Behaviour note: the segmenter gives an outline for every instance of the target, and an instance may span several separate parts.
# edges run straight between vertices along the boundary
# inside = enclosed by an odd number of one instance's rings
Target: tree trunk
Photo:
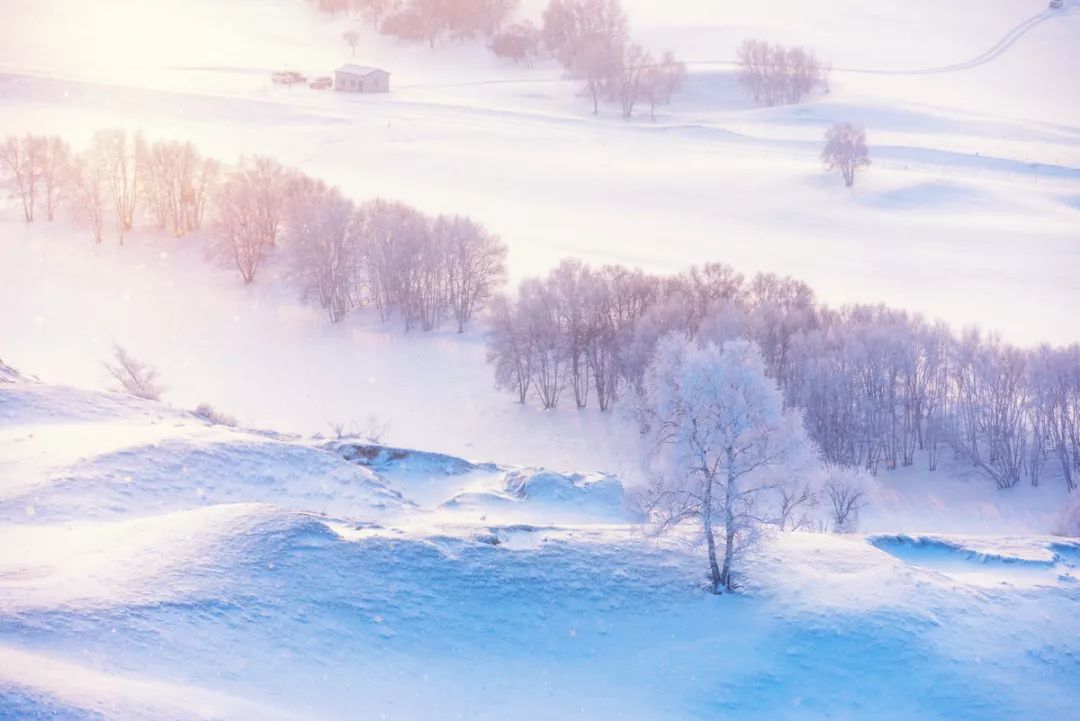
[[[734,458],[733,449],[729,448],[726,450],[727,470],[727,485],[725,491],[725,542],[723,567],[720,577],[720,582],[726,590],[731,591],[735,588],[731,578],[736,525],[733,510],[733,503],[735,491]]]
[[[712,504],[713,482],[710,476],[706,483],[703,506],[703,525],[706,538],[708,557],[710,565],[711,592],[715,594],[721,594],[722,577],[716,555],[716,546],[712,524]]]

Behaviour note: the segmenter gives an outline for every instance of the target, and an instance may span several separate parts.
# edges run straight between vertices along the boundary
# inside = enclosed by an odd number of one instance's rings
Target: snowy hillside
[[[685,81],[669,101],[605,97],[594,114],[581,61],[606,62],[586,41],[568,60],[547,44],[533,65],[497,57],[485,38],[394,39],[350,12],[320,12],[312,0],[0,0],[0,721],[309,721],[486,719],[492,721],[1069,721],[1080,718],[1080,538],[1079,502],[1080,378],[1080,0],[815,0],[622,0],[629,23],[609,85],[659,63],[626,61],[635,42],[685,63]],[[805,96],[773,107],[754,99],[734,60],[745,40],[806,47],[821,60]],[[282,70],[326,77],[345,62],[388,70],[390,93],[358,94],[279,84]],[[852,188],[822,162],[827,130],[865,128],[869,159]],[[550,0],[520,0],[508,21],[539,21]]]
[[[56,132],[79,147],[104,126],[140,127],[152,138],[192,140],[203,153],[231,163],[242,153],[264,153],[335,185],[359,202],[377,196],[399,198],[426,211],[465,213],[500,235],[508,245],[510,284],[548,269],[567,256],[670,273],[704,261],[724,261],[746,275],[762,270],[804,279],[828,304],[882,302],[949,322],[957,330],[974,323],[1022,346],[1080,340],[1077,227],[1080,204],[1080,88],[1066,68],[1075,65],[1080,12],[1074,0],[1052,13],[1039,0],[880,3],[833,0],[815,5],[823,22],[805,23],[795,2],[759,3],[626,3],[634,34],[654,48],[671,47],[690,62],[687,86],[654,122],[643,116],[625,123],[610,106],[594,119],[571,81],[552,63],[526,68],[498,61],[482,47],[449,43],[433,50],[395,41],[364,29],[358,58],[393,70],[395,91],[385,96],[350,97],[271,85],[269,70],[287,66],[321,74],[349,58],[340,33],[349,22],[316,14],[304,0],[160,3],[124,0],[98,5],[12,1],[0,31],[0,133]],[[251,289],[203,263],[204,235],[174,240],[140,229],[123,249],[93,246],[89,231],[67,223],[25,225],[14,205],[0,205],[0,351],[5,359],[52,382],[103,387],[102,360],[115,340],[162,369],[170,401],[189,407],[208,400],[252,425],[312,434],[336,423],[363,428],[374,416],[394,444],[574,471],[636,472],[632,423],[591,413],[539,413],[517,407],[493,390],[484,359],[482,323],[461,339],[448,333],[415,339],[356,316],[334,329],[278,282],[280,265]],[[727,63],[741,39],[753,37],[809,45],[834,65],[832,92],[797,105],[755,108],[738,86]],[[849,194],[820,167],[821,136],[834,119],[866,124],[873,165]],[[520,15],[535,18],[544,3],[526,2]]]
[[[701,592],[700,560],[692,548],[658,546],[640,536],[622,504],[621,485],[613,478],[538,473],[353,443],[295,439],[218,427],[160,404],[16,379],[0,386],[0,567],[0,717],[55,719],[389,719],[454,718],[818,718],[947,719],[1069,718],[1078,690],[1080,545],[1060,538],[782,534],[751,558],[744,594],[715,597]]]

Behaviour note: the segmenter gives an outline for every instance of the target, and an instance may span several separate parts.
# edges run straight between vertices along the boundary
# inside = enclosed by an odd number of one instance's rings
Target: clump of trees
[[[72,156],[69,146],[58,136],[27,134],[23,136],[9,136],[0,146],[0,187],[5,187],[20,201],[25,222],[33,222],[39,206],[45,211],[47,220],[52,221],[64,198],[65,180],[71,171]]]
[[[583,81],[582,94],[591,100],[594,114],[598,113],[601,100],[617,102],[624,117],[631,118],[638,103],[647,102],[653,115],[657,106],[668,103],[685,78],[686,68],[668,51],[659,62],[643,48],[629,39],[626,15],[618,0],[551,0],[542,17],[541,42],[548,54]]]
[[[400,202],[377,200],[356,206],[336,190],[315,182],[293,195],[285,230],[291,277],[306,298],[317,300],[335,323],[352,310],[370,305],[376,308],[385,322],[399,316],[406,331],[418,328],[428,331],[438,328],[447,319],[453,318],[460,332],[505,280],[506,247],[499,239],[468,218],[445,216],[431,218]]]
[[[781,45],[754,39],[747,39],[737,48],[738,81],[753,97],[755,101],[771,106],[781,104],[792,104],[800,102],[818,87],[828,88],[827,68],[823,68],[813,52],[801,47],[786,48]]]
[[[294,174],[288,171],[275,161],[261,157],[250,159],[242,158],[236,170],[229,174],[214,195],[213,202],[215,209],[214,220],[211,227],[211,253],[221,266],[237,268],[245,284],[252,284],[261,265],[276,247],[283,230],[290,190],[295,184]]]
[[[490,40],[489,47],[496,56],[530,67],[541,57],[541,36],[539,28],[533,22],[526,21],[513,24],[494,34]]]
[[[138,189],[159,231],[169,229],[175,237],[181,237],[201,228],[211,195],[218,181],[221,170],[220,163],[214,159],[202,157],[191,142],[159,141],[151,144],[137,136],[135,141],[137,174],[139,178]]]
[[[445,38],[460,42],[484,38],[495,55],[529,67],[546,54],[582,82],[581,94],[591,100],[594,114],[599,113],[601,101],[618,104],[624,117],[632,117],[636,107],[647,105],[653,118],[657,107],[668,104],[685,79],[687,68],[668,51],[657,58],[629,39],[626,15],[619,0],[551,0],[544,10],[539,24],[529,21],[509,22],[517,9],[518,0],[315,0],[320,10],[331,13],[351,11],[362,16],[379,32],[413,42],[427,42],[432,49]],[[342,36],[354,52],[359,36],[351,29]]]
[[[521,284],[516,298],[499,297],[493,307],[488,352],[489,361],[494,365],[497,386],[514,392],[519,403],[526,403],[531,391],[546,409],[555,408],[567,387],[572,388],[575,403],[580,409],[587,406],[590,395],[594,395],[600,408],[605,411],[614,404],[625,384],[625,366],[634,343],[635,325],[653,302],[658,291],[658,280],[642,273],[611,265],[597,271],[576,260],[566,260],[544,279],[530,279]]]
[[[350,11],[361,16],[378,32],[410,41],[426,41],[432,49],[444,38],[461,41],[484,37],[491,38],[497,34],[518,5],[518,0],[316,0],[318,9],[333,14]],[[344,38],[354,52],[359,36],[352,30]]]
[[[282,246],[287,279],[308,299],[324,308],[335,323],[357,308],[374,306],[384,321],[400,317],[406,329],[434,330],[452,319],[460,333],[505,282],[506,247],[499,238],[469,218],[453,215],[430,217],[402,203],[378,199],[358,206],[335,189],[266,157],[242,158],[234,168],[226,169],[215,159],[203,157],[191,143],[171,141],[147,142],[141,134],[114,129],[97,132],[85,152],[75,154],[60,138],[30,135],[8,138],[0,148],[0,178],[22,200],[26,222],[33,222],[37,208],[43,205],[50,219],[61,201],[66,201],[74,217],[92,228],[95,242],[100,243],[110,218],[121,241],[142,212],[158,230],[180,237],[201,229],[206,222],[209,256],[222,267],[235,269],[245,284],[254,282],[261,267]]]
[[[1080,470],[1080,347],[1019,349],[973,330],[956,336],[943,324],[888,307],[855,305],[835,309],[818,302],[811,288],[799,281],[762,273],[749,279],[718,262],[665,278],[615,266],[593,269],[576,261],[566,261],[546,277],[524,280],[515,296],[500,297],[493,305],[488,351],[498,387],[509,390],[521,404],[533,398],[544,408],[555,408],[565,393],[572,393],[578,407],[584,408],[592,397],[605,411],[623,397],[639,397],[660,339],[673,332],[699,342],[753,341],[760,349],[767,375],[779,385],[786,407],[801,409],[807,433],[829,463],[844,468],[861,468],[871,473],[912,465],[920,458],[934,471],[945,452],[977,469],[1002,489],[1026,480],[1037,485],[1048,472],[1073,490]]]
[[[847,188],[853,186],[857,170],[870,165],[869,153],[864,129],[849,123],[836,123],[826,133],[826,145],[822,153],[822,161],[829,172],[840,172]]]

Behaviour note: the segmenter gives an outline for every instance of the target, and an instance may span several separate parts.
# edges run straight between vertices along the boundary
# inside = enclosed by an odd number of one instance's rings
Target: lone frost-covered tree
[[[735,589],[734,572],[740,555],[759,540],[764,525],[774,523],[775,488],[780,471],[803,458],[809,447],[798,414],[784,409],[781,392],[767,375],[761,353],[751,341],[733,340],[720,346],[710,343],[701,346],[678,333],[661,338],[643,384],[641,414],[642,430],[649,443],[649,464],[653,481],[644,492],[643,503],[651,531],[659,536],[691,520],[699,525],[707,548],[710,588],[714,594]]]
[[[827,170],[840,172],[845,182],[846,187],[853,187],[856,171],[860,168],[870,165],[865,130],[850,123],[837,123],[826,132],[826,145],[821,156]]]

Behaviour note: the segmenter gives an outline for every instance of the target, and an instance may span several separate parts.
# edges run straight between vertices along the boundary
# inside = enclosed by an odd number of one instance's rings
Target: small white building
[[[334,88],[338,91],[360,93],[380,93],[389,91],[389,83],[390,73],[379,68],[350,64],[346,64],[335,70],[335,77]]]

